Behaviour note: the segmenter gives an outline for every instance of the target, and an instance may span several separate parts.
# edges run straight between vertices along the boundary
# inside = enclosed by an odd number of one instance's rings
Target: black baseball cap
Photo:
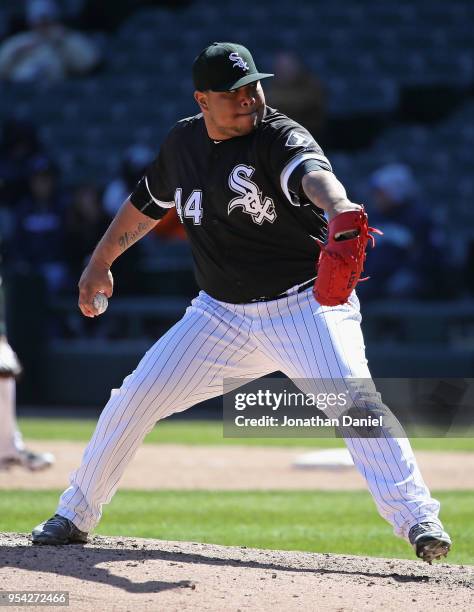
[[[229,42],[215,42],[205,48],[196,58],[193,64],[193,77],[195,88],[200,91],[210,90],[215,91],[229,91],[262,79],[274,76],[273,74],[258,72],[250,51],[242,45]]]

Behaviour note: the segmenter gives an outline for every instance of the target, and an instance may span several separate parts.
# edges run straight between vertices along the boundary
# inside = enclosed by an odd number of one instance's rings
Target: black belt
[[[262,297],[253,299],[250,301],[251,303],[256,302],[266,302],[275,300],[301,293],[302,292],[310,287],[314,284],[315,279],[314,278],[307,281],[302,284],[295,290],[290,289],[275,296],[271,297]]]

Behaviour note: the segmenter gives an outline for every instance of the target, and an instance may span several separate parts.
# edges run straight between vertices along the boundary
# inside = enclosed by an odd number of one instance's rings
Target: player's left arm
[[[329,220],[328,229],[328,238],[326,244],[320,243],[321,250],[318,265],[318,272],[313,291],[315,297],[321,305],[334,306],[347,302],[350,294],[359,281],[363,268],[367,243],[372,238],[370,231],[379,232],[368,226],[367,216],[362,206],[351,202],[348,198],[344,187],[331,171],[319,170],[309,172],[302,177],[301,185],[304,192],[311,202],[325,211]]]
[[[370,237],[367,216],[363,207],[350,201],[343,186],[333,173],[331,165],[319,146],[305,129],[297,124],[283,120],[278,125],[275,121],[274,132],[268,129],[266,133],[274,137],[267,148],[272,167],[279,174],[281,190],[293,207],[300,207],[300,194],[319,208],[324,210],[328,219],[328,238],[326,244],[319,242],[320,254],[317,266],[317,276],[314,287],[314,295],[320,304],[334,306],[345,303],[360,278],[365,258],[365,250]]]
[[[361,210],[361,206],[352,202],[347,198],[347,194],[343,185],[331,171],[321,169],[316,171],[310,171],[302,177],[301,185],[304,192],[311,202],[326,212],[329,222],[341,212]]]

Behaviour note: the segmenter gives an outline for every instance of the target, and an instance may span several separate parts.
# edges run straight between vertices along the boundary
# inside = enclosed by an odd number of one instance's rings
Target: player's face
[[[209,136],[215,139],[227,139],[248,134],[256,127],[263,117],[265,105],[265,99],[261,83],[257,81],[237,89],[225,92],[208,91],[204,92],[195,92],[195,98],[202,110]]]

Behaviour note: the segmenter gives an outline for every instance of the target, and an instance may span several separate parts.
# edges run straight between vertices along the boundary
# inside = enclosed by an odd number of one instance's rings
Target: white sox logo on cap
[[[247,63],[243,60],[237,52],[234,52],[230,53],[229,58],[233,63],[233,68],[237,67],[241,68],[246,71],[248,71],[249,67]]]

